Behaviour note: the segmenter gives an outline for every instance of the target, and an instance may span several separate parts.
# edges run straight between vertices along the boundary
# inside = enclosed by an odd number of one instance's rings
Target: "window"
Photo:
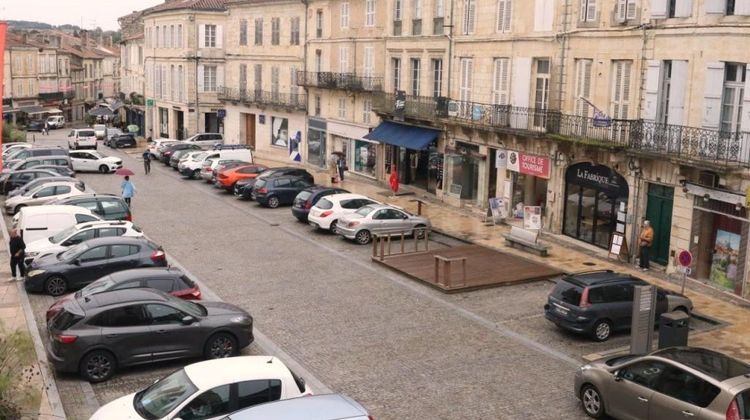
[[[87,262],[101,260],[107,258],[107,245],[101,246],[90,249],[81,254],[78,258],[81,262]]]
[[[340,46],[339,51],[339,73],[347,73],[349,70],[349,50],[348,46]]]
[[[661,72],[661,78],[659,90],[659,108],[657,121],[658,123],[667,124],[669,120],[670,99],[671,93],[671,84],[672,62],[671,60],[665,60],[662,65]]]
[[[375,26],[375,0],[366,0],[366,13],[365,26],[367,27],[371,27]]]
[[[512,5],[512,0],[498,0],[497,4],[496,17],[496,32],[511,32]]]
[[[610,110],[612,118],[617,119],[627,119],[629,115],[630,83],[632,63],[630,60],[617,60],[612,62],[612,81],[611,104]]]
[[[474,33],[475,27],[476,1],[477,0],[464,0],[463,23],[463,34],[465,35]]]
[[[420,83],[421,61],[418,57],[410,59],[411,69],[411,95],[417,97],[415,96],[420,96]]]
[[[138,253],[140,248],[134,245],[127,245],[119,244],[117,245],[111,245],[110,256],[112,258],[123,258]]]
[[[161,27],[157,26],[155,28],[155,43],[154,47],[157,48],[161,47],[160,28]],[[86,73],[86,78],[88,78],[88,67]]]
[[[547,110],[549,98],[550,70],[550,61],[547,59],[536,59],[536,72],[534,98],[534,107],[538,110],[542,111]],[[546,115],[542,112],[536,112],[534,118],[534,127],[544,127],[546,124]]]
[[[176,67],[173,65],[170,66],[171,84],[171,98],[174,102],[176,99],[175,95],[177,94],[177,82],[178,80],[176,72]]]
[[[52,186],[51,187],[47,187],[42,189],[36,193],[34,194],[34,198],[40,198],[49,197],[54,195],[55,188],[56,187]]]
[[[510,58],[497,58],[494,60],[493,83],[493,89],[492,100],[494,105],[505,105],[509,104],[509,94],[510,88],[509,84],[510,80]]]
[[[725,13],[727,16],[734,15],[735,13],[735,0],[726,0],[726,6]]]
[[[346,118],[346,98],[342,98],[344,97],[338,99],[338,116],[341,120]]]
[[[183,28],[181,23],[177,27],[177,38],[176,43],[177,43],[176,47],[181,48],[182,48],[183,40]],[[139,63],[141,61],[142,61],[139,57]],[[139,51],[139,55],[140,57],[140,49]]]
[[[91,321],[92,325],[107,327],[124,327],[143,326],[148,324],[148,320],[144,313],[144,309],[142,305],[131,305],[129,306],[121,307],[108,310],[97,316]]]
[[[720,130],[725,133],[741,132],[741,120],[743,99],[746,74],[746,65],[738,63],[725,63],[725,69],[724,84],[722,97],[721,118]]]
[[[217,417],[226,414],[230,412],[230,385],[221,385],[205,392],[194,399],[179,412],[176,417],[186,420],[196,420]]]
[[[460,62],[460,101],[462,101],[462,112],[466,113],[470,112],[466,103],[467,102],[471,101],[471,96],[473,73],[473,60],[470,58],[462,58]]]
[[[237,396],[238,402],[238,409],[253,406],[259,404],[280,399],[281,395],[281,381],[277,380],[254,380],[241,382],[237,384],[238,388]]]
[[[365,89],[372,89],[373,85],[373,79],[374,48],[370,46],[366,46],[364,49],[363,67],[364,85]]]
[[[320,116],[321,112],[321,96],[319,95],[315,95],[314,100],[314,115],[316,116]]]
[[[619,285],[612,285],[603,287],[603,293],[605,301],[609,303],[620,302],[632,302],[634,295],[634,288],[632,284],[621,284]]]
[[[434,5],[433,31],[433,35],[442,35],[444,31],[445,0],[435,0]]]
[[[204,71],[203,72],[203,92],[215,92],[217,89],[217,66],[203,66]]]
[[[319,9],[316,12],[316,38],[320,38],[322,37],[323,27],[323,11]]]
[[[97,229],[98,235],[98,237],[112,237],[121,236],[125,233],[125,229],[121,228],[99,228],[101,229]]]
[[[177,324],[181,323],[182,319],[185,315],[180,311],[167,305],[157,304],[149,304],[145,307],[152,324]],[[146,287],[152,287],[150,284]]]
[[[247,44],[247,30],[248,30],[247,26],[248,24],[247,19],[241,19],[239,22],[239,45],[244,46],[248,45]]]
[[[217,47],[217,25],[205,25],[205,29],[204,46],[207,48],[213,48]]]
[[[393,85],[394,91],[400,91],[401,67],[401,58],[391,58],[391,64],[393,80]]]
[[[340,6],[340,28],[343,29],[347,29],[349,26],[349,3],[347,2],[342,2]]]
[[[263,31],[263,19],[261,18],[256,18],[255,21],[255,29],[254,42],[256,46],[258,46],[262,45]]]
[[[280,178],[275,180],[274,185],[276,187],[287,187],[291,186],[291,180],[288,178]]]
[[[183,89],[184,83],[184,73],[183,66],[179,64],[178,69],[178,101],[183,102],[184,100],[184,93]]]
[[[254,67],[254,89],[257,93],[256,92],[256,97],[262,90],[262,64],[255,64]]]
[[[703,408],[707,407],[716,397],[720,392],[719,388],[692,374],[669,364],[660,376],[655,388],[656,391],[687,403]]]
[[[271,40],[272,45],[279,45],[280,43],[280,18],[276,17],[278,18],[272,18],[272,42]]]
[[[85,231],[80,232],[74,235],[64,242],[63,245],[68,246],[77,244],[87,240],[95,238],[96,229],[90,229]]]
[[[593,61],[590,59],[577,59],[575,62],[576,82],[575,87],[575,114],[582,117],[589,117],[590,106],[588,101],[591,96],[591,79],[592,65]]]
[[[174,45],[176,36],[175,29],[174,25],[170,25],[170,27],[169,31],[167,35],[166,47],[168,48],[172,48],[176,45]]]
[[[121,215],[125,216],[128,210],[123,202],[119,200],[103,200],[100,202],[104,213],[106,216]]]
[[[372,105],[372,99],[368,99],[370,98],[364,100],[363,107],[363,123],[367,123],[367,124],[371,123]]]
[[[421,35],[422,29],[421,30],[422,22],[422,0],[412,0],[413,9],[412,12],[412,35]]]
[[[394,21],[398,21],[402,20],[402,1],[404,0],[394,0],[394,6],[393,19]]]
[[[442,86],[443,64],[443,59],[431,59],[432,66],[433,84],[433,97],[438,97],[442,96]]]
[[[592,22],[597,20],[597,7],[596,0],[581,0],[581,3],[579,11],[579,18],[580,22]]]
[[[274,65],[271,69],[271,90],[272,100],[277,101],[279,100],[279,67]]]
[[[300,20],[299,16],[291,19],[291,24],[290,45],[300,45]]]
[[[627,21],[636,19],[638,10],[636,5],[637,0],[618,0],[616,8],[616,21],[623,23]]]
[[[667,366],[666,364],[658,361],[650,360],[637,362],[621,369],[618,373],[620,378],[627,380],[648,388],[653,389],[655,388],[659,378],[662,373]]]
[[[82,223],[95,221],[97,221],[100,219],[84,214],[76,214],[75,216],[77,225],[78,223]]]

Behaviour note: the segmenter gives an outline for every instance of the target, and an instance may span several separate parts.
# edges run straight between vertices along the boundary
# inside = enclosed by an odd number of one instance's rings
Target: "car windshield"
[[[48,238],[51,243],[55,244],[59,243],[69,236],[76,232],[76,226],[74,225]]]
[[[60,260],[67,260],[71,259],[76,256],[88,249],[90,247],[86,243],[82,243],[72,247],[60,255]]]
[[[107,276],[94,281],[96,282],[91,283],[82,289],[76,292],[75,296],[76,298],[85,297],[99,293],[108,290],[114,284],[114,280],[112,280],[111,276]]]
[[[362,207],[354,213],[364,217],[371,213],[374,209],[374,207],[369,206],[366,206]]]
[[[146,389],[135,394],[133,402],[134,408],[139,415],[147,419],[156,419],[165,417],[188,398],[197,392],[197,388],[191,381],[183,368],[162,379]]]
[[[582,292],[582,288],[563,279],[564,280],[559,281],[552,292],[552,296],[566,303],[576,306],[580,304],[581,296]]]
[[[79,136],[82,137],[91,137],[95,135],[94,131],[90,130],[83,130],[79,131]]]

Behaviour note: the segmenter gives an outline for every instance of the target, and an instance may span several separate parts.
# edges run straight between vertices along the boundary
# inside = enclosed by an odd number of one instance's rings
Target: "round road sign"
[[[683,267],[688,267],[691,265],[693,257],[691,253],[689,251],[685,250],[680,250],[677,257],[678,263]]]

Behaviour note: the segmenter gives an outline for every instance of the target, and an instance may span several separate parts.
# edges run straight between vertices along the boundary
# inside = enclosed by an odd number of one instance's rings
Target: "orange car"
[[[242,179],[254,178],[267,169],[266,165],[254,164],[248,164],[235,167],[221,171],[216,175],[216,186],[231,192],[236,182]]]

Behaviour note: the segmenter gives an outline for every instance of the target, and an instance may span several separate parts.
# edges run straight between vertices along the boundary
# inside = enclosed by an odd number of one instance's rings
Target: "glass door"
[[[594,244],[602,248],[608,248],[612,232],[615,230],[615,200],[600,191],[597,195],[596,214]]]

